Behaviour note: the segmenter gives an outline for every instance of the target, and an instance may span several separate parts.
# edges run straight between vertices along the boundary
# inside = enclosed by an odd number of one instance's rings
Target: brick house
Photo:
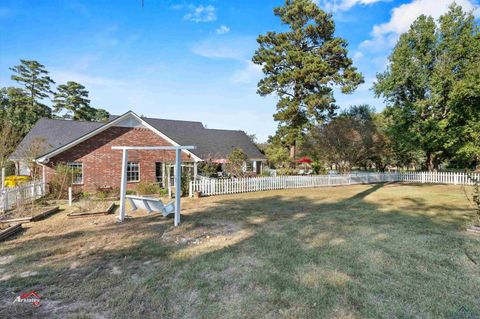
[[[41,119],[24,138],[10,158],[16,163],[17,174],[28,175],[32,165],[25,158],[32,158],[26,154],[38,152],[33,157],[36,163],[41,167],[43,179],[48,182],[52,177],[58,164],[65,164],[75,170],[74,183],[85,191],[93,191],[104,187],[118,188],[120,184],[122,151],[112,150],[112,146],[161,146],[194,145],[197,149],[190,151],[182,151],[182,169],[189,170],[195,178],[197,174],[197,164],[203,161],[225,162],[230,152],[237,147],[242,149],[248,155],[248,160],[245,164],[245,170],[260,174],[265,157],[243,131],[208,129],[199,122],[171,120],[141,117],[131,111],[120,116],[112,116],[109,122],[105,123],[50,119]],[[172,151],[158,151],[136,150],[129,152],[127,175],[128,188],[133,188],[139,181],[165,183],[173,174],[173,165],[176,154]]]

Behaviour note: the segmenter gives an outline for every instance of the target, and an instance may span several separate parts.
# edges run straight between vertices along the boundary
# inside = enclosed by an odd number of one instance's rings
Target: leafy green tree
[[[247,155],[243,152],[243,150],[239,148],[234,148],[228,156],[227,158],[228,162],[226,165],[225,169],[227,173],[234,177],[242,177],[244,174],[243,168],[245,163],[248,159]]]
[[[42,64],[34,60],[20,60],[20,64],[9,69],[14,72],[11,79],[19,83],[27,93],[29,97],[28,103],[30,107],[29,114],[32,117],[27,119],[27,121],[35,123],[37,120],[43,117],[51,117],[51,108],[41,102],[52,94],[51,85],[55,83],[48,75],[49,73]]]
[[[109,121],[110,114],[109,113],[109,112],[104,109],[99,108],[95,108],[95,113],[93,121],[101,122],[105,122]]]
[[[257,93],[263,96],[274,94],[278,95],[277,112],[274,116],[274,120],[279,121],[278,135],[289,145],[291,158],[295,157],[295,146],[305,133],[309,126],[322,121],[327,117],[334,114],[337,108],[333,94],[334,86],[340,87],[343,93],[350,93],[363,81],[363,77],[352,64],[352,60],[347,56],[347,41],[334,35],[335,27],[331,14],[324,13],[312,0],[286,0],[284,6],[275,8],[274,13],[289,29],[284,32],[268,32],[264,35],[260,35],[257,40],[259,46],[252,59],[253,63],[261,65],[265,76],[258,84]]]
[[[377,96],[383,96],[388,105],[385,114],[390,120],[389,134],[396,139],[406,153],[420,149],[425,155],[425,167],[431,170],[436,169],[442,160],[452,158],[461,153],[476,158],[480,155],[475,145],[475,128],[478,122],[478,90],[475,83],[475,73],[478,68],[480,53],[479,29],[472,14],[464,12],[461,7],[454,4],[436,23],[431,17],[421,16],[413,23],[408,32],[401,36],[389,58],[390,63],[388,69],[383,74],[378,74],[374,89]]]
[[[384,171],[388,165],[392,163],[392,153],[388,139],[378,125],[379,121],[378,116],[370,106],[366,105],[353,106],[343,112],[337,117],[328,122],[311,129],[306,139],[304,149],[308,150],[307,154],[317,161],[335,164],[336,167],[342,172],[349,172],[353,166],[367,168],[374,166],[377,170]]]
[[[0,124],[0,168],[7,167],[8,161],[8,156],[14,151],[17,144],[20,140],[21,136],[15,129],[12,124],[13,123],[6,118],[2,118]]]
[[[265,148],[265,154],[267,158],[268,163],[275,168],[285,168],[289,167],[291,163],[291,159],[290,159],[288,146],[283,143],[279,137],[277,135],[270,137],[267,145]]]
[[[31,100],[29,95],[21,88],[10,87],[0,88],[0,114],[1,118],[9,121],[14,129],[21,137],[25,136],[40,117],[40,116],[29,104]]]

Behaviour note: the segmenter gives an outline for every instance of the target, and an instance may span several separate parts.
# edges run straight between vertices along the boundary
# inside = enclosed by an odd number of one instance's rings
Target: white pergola
[[[174,170],[175,176],[175,210],[174,225],[177,226],[180,224],[180,216],[181,208],[180,204],[181,190],[181,150],[191,150],[197,148],[194,146],[113,146],[113,150],[123,150],[122,163],[121,183],[120,196],[120,206],[119,221],[123,222],[125,215],[126,192],[127,182],[127,175],[128,153],[129,150],[166,150],[175,151],[175,157],[176,157]]]

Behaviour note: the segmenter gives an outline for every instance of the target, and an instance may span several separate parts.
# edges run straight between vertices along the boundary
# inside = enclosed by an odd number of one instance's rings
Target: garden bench
[[[147,210],[147,213],[151,213],[153,211],[161,213],[165,217],[174,212],[175,208],[175,203],[172,201],[164,206],[163,202],[159,199],[145,196],[126,195],[126,198],[129,202],[132,208],[132,211],[138,209],[138,208]]]

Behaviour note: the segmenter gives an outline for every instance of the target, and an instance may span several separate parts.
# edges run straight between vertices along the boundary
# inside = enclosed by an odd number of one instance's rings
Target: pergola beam
[[[181,191],[181,150],[192,150],[196,148],[195,146],[113,146],[112,150],[123,150],[122,159],[122,165],[120,199],[120,206],[119,221],[123,222],[125,215],[126,192],[127,184],[127,176],[128,154],[128,150],[168,150],[175,151],[176,160],[175,161],[175,181],[176,187],[175,202],[175,212],[174,225],[177,226],[180,224],[181,202],[180,203]]]

